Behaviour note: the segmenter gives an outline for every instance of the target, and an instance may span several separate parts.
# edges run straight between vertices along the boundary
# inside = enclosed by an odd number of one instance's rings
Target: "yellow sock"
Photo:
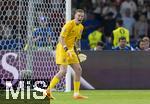
[[[48,89],[50,89],[50,90],[55,87],[55,85],[61,80],[55,76],[54,77],[51,81],[49,87],[48,85]]]
[[[80,84],[80,82],[79,81],[75,81],[74,84],[74,93],[79,94]]]

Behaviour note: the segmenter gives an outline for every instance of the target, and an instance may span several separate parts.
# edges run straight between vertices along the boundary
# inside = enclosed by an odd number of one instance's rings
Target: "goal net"
[[[19,80],[16,79],[23,80],[28,79],[34,82],[35,81],[44,81],[48,86],[48,82],[51,80],[58,70],[58,68],[56,64],[55,63],[55,51],[54,51],[57,43],[59,34],[61,30],[61,28],[65,22],[66,10],[66,0],[1,0],[0,3],[0,58],[1,62],[0,67],[0,87],[5,86],[5,81],[8,80],[13,80],[14,84],[15,83]],[[56,86],[56,90],[64,90],[65,88],[65,78],[63,78],[60,83]]]

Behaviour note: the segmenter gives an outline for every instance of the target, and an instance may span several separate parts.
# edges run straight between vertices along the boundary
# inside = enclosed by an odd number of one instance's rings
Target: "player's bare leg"
[[[72,64],[71,66],[75,72],[74,77],[74,93],[73,98],[76,99],[86,99],[89,97],[85,96],[80,95],[80,91],[79,93],[80,87],[80,78],[82,73],[82,69],[80,64],[76,63],[78,64]]]
[[[51,99],[55,99],[55,97],[53,96],[51,91],[60,80],[66,73],[67,71],[67,65],[60,65],[59,67],[60,69],[58,73],[57,73],[51,81],[50,84],[47,89],[44,95],[45,95]],[[43,93],[44,93],[44,92],[43,91]]]

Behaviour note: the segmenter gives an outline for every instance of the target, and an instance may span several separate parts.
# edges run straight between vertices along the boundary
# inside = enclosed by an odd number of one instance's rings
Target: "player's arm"
[[[79,54],[81,50],[81,44],[79,39],[77,40],[76,40],[75,44],[74,49],[77,54]]]
[[[81,45],[80,41],[83,30],[83,28],[80,33],[76,39],[75,46],[76,47],[74,47],[77,54],[80,62],[84,62],[87,58],[87,56],[85,54],[81,53]]]
[[[75,50],[77,53],[78,55],[80,53],[81,49],[81,44],[80,40],[83,32],[83,27],[84,29],[83,25],[81,31],[80,29],[80,34],[78,34],[78,35],[75,40],[76,40],[74,46],[75,44]]]
[[[69,34],[72,28],[72,24],[73,23],[69,22],[65,24],[62,29],[61,32],[59,39],[59,41],[63,47],[66,52],[68,49],[68,48],[65,42],[65,39]]]
[[[71,51],[73,50],[69,50],[65,42],[65,37],[64,37],[61,35],[60,34],[59,41],[62,46],[63,46],[64,50],[70,58],[71,56],[72,58],[72,54]]]
[[[59,41],[63,47],[65,52],[66,52],[69,57],[72,57],[72,53],[70,52],[73,50],[69,50],[65,41],[65,38],[69,35],[72,28],[72,26],[71,22],[67,22],[69,23],[66,23],[62,29],[59,39]]]
[[[59,41],[63,47],[65,51],[68,51],[68,48],[65,42],[65,41],[64,37],[60,35],[59,40]]]
[[[85,54],[81,53],[81,47],[80,49],[81,43],[80,45],[80,40],[77,40],[75,44],[75,48],[74,46],[75,51],[77,54],[80,62],[84,62],[87,58],[87,56]]]

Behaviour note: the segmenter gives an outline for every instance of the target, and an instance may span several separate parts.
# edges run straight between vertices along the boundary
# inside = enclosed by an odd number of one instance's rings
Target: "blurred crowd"
[[[150,1],[148,0],[88,0],[88,3],[87,0],[72,0],[73,12],[75,8],[81,8],[85,10],[86,12],[86,17],[84,22],[83,23],[84,27],[85,27],[83,35],[81,42],[81,45],[82,49],[89,50],[140,50],[149,50],[150,27]]]
[[[74,10],[78,8],[84,9],[86,13],[85,18],[83,22],[84,30],[81,41],[81,50],[90,50],[94,51],[99,50],[141,50],[149,50],[150,38],[150,0],[72,0],[72,15]],[[50,47],[50,49],[55,49],[59,34],[63,25],[65,21],[65,15],[63,5],[65,9],[65,0],[43,0],[40,2],[34,2],[34,6],[31,6],[30,1],[7,0],[0,1],[0,49],[6,49],[16,50],[26,48],[30,46],[29,44],[34,44],[37,48]],[[30,11],[27,9],[32,9],[35,11]]]

